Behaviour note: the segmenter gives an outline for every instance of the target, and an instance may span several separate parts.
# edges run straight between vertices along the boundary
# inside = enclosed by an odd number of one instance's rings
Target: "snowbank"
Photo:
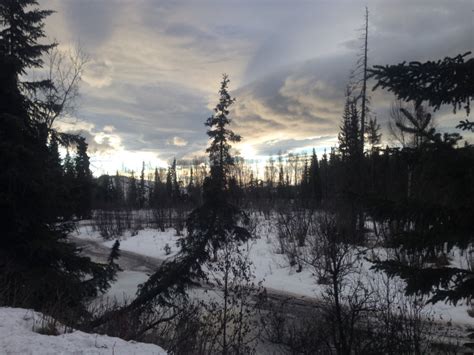
[[[163,349],[156,345],[133,342],[128,342],[122,339],[103,335],[94,334],[90,334],[79,331],[57,335],[45,335],[37,333],[44,325],[44,317],[41,313],[19,308],[0,308],[0,354],[23,354],[27,355],[58,354],[75,354],[80,355],[84,354],[97,355],[102,354],[129,355],[140,354],[167,355]]]

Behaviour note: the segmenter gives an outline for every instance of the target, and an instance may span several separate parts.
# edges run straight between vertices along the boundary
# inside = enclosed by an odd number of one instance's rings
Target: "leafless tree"
[[[44,80],[49,81],[51,84],[41,90],[29,90],[28,95],[34,104],[35,113],[34,117],[38,117],[50,130],[57,119],[74,113],[79,95],[79,86],[86,66],[89,60],[88,56],[78,44],[74,49],[65,50],[55,47],[48,51],[45,61],[45,67],[46,71],[42,75]]]

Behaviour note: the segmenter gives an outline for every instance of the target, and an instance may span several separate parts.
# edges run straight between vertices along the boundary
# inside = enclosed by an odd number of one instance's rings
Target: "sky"
[[[223,72],[229,74],[231,94],[237,99],[231,110],[232,129],[242,136],[242,141],[236,148],[245,159],[262,159],[278,153],[298,152],[315,147],[319,153],[335,145],[343,108],[345,88],[360,52],[365,6],[369,7],[369,65],[440,59],[472,50],[474,42],[474,4],[472,0],[385,0],[370,1],[288,0],[175,0],[39,0],[40,6],[57,11],[46,20],[45,29],[48,37],[60,43],[60,49],[67,50],[79,45],[89,58],[80,88],[80,95],[75,113],[58,121],[56,126],[63,131],[81,132],[88,141],[94,175],[127,169],[139,171],[143,160],[150,167],[165,166],[175,157],[179,160],[203,155],[208,142],[204,123],[218,100],[217,94]],[[385,143],[392,143],[386,127],[393,95],[378,89],[372,93],[372,109],[383,129]],[[453,131],[457,122],[466,117],[464,112],[454,115],[448,106],[435,114],[437,125],[441,131]]]

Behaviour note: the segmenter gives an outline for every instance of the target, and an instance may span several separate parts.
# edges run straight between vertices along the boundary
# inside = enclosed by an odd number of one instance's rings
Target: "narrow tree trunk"
[[[363,157],[364,147],[365,126],[366,114],[366,101],[367,97],[366,93],[367,85],[367,69],[368,47],[368,9],[366,6],[365,27],[364,45],[363,66],[363,78],[361,96],[362,100],[361,107],[361,117],[360,138],[361,152]]]
[[[228,353],[227,344],[227,315],[228,293],[228,283],[229,269],[229,265],[228,260],[229,256],[226,249],[226,260],[225,264],[224,285],[224,308],[223,313],[224,311],[223,318],[223,345],[222,354],[225,355]]]

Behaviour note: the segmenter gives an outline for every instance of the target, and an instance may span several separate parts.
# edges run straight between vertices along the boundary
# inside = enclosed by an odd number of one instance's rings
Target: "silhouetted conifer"
[[[65,241],[73,225],[64,222],[64,215],[58,213],[58,206],[70,197],[64,190],[65,182],[57,177],[58,158],[56,144],[53,140],[57,137],[64,141],[77,141],[77,137],[64,135],[52,130],[36,115],[35,104],[22,94],[25,90],[32,90],[51,85],[50,81],[30,82],[20,82],[20,78],[28,69],[42,66],[41,55],[55,45],[39,45],[43,32],[43,20],[52,12],[29,7],[37,5],[35,0],[0,1],[0,22],[2,26],[0,33],[0,163],[0,212],[2,218],[0,253],[0,304],[25,307],[49,311],[53,305],[60,309],[60,317],[83,314],[85,310],[82,301],[87,298],[96,296],[99,291],[105,290],[104,286],[109,276],[105,265],[94,263],[88,258],[80,256],[75,244]],[[48,146],[50,136],[52,145]]]

